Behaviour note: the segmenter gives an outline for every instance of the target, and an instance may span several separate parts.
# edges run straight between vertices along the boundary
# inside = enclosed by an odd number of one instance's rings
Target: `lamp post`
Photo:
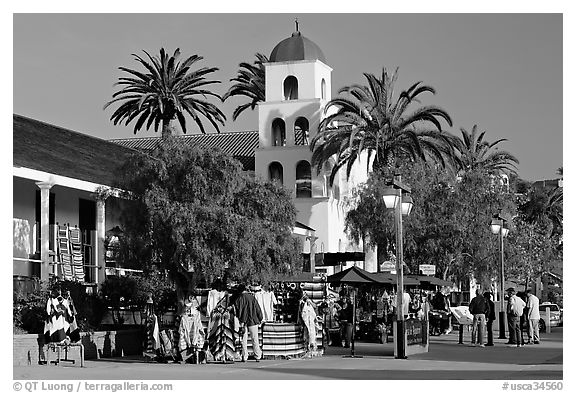
[[[504,291],[504,239],[508,234],[509,230],[505,219],[498,214],[495,214],[490,225],[492,233],[499,236],[500,264],[500,300],[499,323],[499,339],[505,339],[505,314]]]
[[[403,240],[402,215],[410,215],[413,205],[413,201],[409,194],[411,191],[410,187],[401,182],[401,175],[396,174],[391,182],[388,183],[388,187],[383,190],[383,199],[387,209],[395,209],[396,243],[396,269],[397,287],[396,324],[397,328],[395,333],[396,349],[396,358],[405,360],[406,356],[404,336],[405,327],[404,323],[403,304],[404,283],[403,276]]]

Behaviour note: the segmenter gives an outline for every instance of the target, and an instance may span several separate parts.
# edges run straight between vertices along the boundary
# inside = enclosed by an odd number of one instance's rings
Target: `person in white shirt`
[[[526,292],[527,296],[526,309],[526,316],[528,328],[528,344],[539,344],[540,340],[539,333],[539,323],[540,317],[539,306],[540,302],[538,298],[532,293],[531,289],[527,289]]]
[[[522,299],[516,296],[516,292],[514,288],[507,288],[508,296],[507,313],[510,337],[509,345],[520,347],[522,344],[521,340],[520,317],[524,311],[526,304]]]
[[[409,312],[409,308],[411,301],[411,297],[409,293],[405,291],[403,291],[402,309],[402,313],[405,320],[408,316]]]

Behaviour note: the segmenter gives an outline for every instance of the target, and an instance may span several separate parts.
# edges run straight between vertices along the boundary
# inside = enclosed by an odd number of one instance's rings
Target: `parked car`
[[[543,332],[546,328],[545,319],[546,313],[546,309],[549,308],[550,310],[550,326],[552,327],[563,326],[563,318],[562,311],[557,304],[552,303],[548,302],[544,302],[540,304],[539,310],[540,312],[539,330]]]

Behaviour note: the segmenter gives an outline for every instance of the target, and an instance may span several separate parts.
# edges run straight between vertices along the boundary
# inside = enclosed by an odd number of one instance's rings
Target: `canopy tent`
[[[339,283],[354,286],[362,284],[374,284],[376,283],[369,273],[362,269],[354,266],[350,268],[327,277],[327,281],[331,283]],[[355,355],[356,308],[356,294],[354,290],[352,293],[354,294],[352,303],[353,307],[353,313],[351,345],[351,353],[350,357],[359,357]]]
[[[352,266],[351,268],[339,272],[327,277],[327,281],[331,283],[340,283],[353,285],[354,284],[359,284],[376,283],[376,281],[372,278],[370,273],[356,266]]]
[[[396,274],[392,274],[388,272],[376,272],[374,273],[368,273],[375,282],[382,284],[389,284],[396,285],[397,281],[397,277]],[[412,277],[404,276],[403,282],[405,286],[418,286],[421,282],[417,279]]]

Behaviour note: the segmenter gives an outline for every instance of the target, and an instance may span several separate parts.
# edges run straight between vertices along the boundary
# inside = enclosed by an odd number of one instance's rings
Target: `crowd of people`
[[[539,299],[532,292],[530,287],[523,293],[517,295],[515,288],[507,288],[506,318],[508,323],[509,339],[507,343],[509,346],[516,347],[540,343],[539,330],[539,322],[540,318],[539,305]],[[495,307],[490,291],[482,293],[481,289],[476,289],[476,296],[470,301],[469,310],[473,317],[472,325],[471,344],[481,347],[494,345],[493,336],[493,323],[496,318]],[[523,327],[526,326],[527,336],[527,340],[524,340]],[[484,338],[487,334],[487,343],[484,345]]]

